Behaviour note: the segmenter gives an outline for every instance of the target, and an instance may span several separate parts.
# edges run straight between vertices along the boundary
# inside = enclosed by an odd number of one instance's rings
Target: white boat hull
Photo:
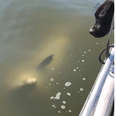
[[[109,115],[111,112],[113,103],[114,95],[114,63],[113,65],[114,61],[114,49],[112,49],[110,56],[106,61],[104,65],[102,67],[92,89],[84,105],[81,112],[80,112],[79,116],[109,116]]]

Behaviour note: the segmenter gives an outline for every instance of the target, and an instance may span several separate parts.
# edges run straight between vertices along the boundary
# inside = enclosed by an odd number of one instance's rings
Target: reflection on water
[[[92,12],[93,7],[96,3],[91,0],[50,0],[0,0],[0,79],[1,77],[0,85],[0,89],[1,93],[0,98],[0,116],[39,116],[37,115],[45,116],[47,115],[52,116],[69,116],[78,115],[84,102],[87,95],[95,79],[97,74],[100,67],[97,58],[100,49],[104,47],[106,39],[95,40],[92,36],[89,35],[88,30],[94,20]]]

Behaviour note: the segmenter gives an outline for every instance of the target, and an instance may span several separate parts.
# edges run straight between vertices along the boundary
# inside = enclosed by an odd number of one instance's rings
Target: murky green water
[[[104,47],[106,39],[94,39],[88,32],[89,28],[94,22],[93,12],[93,8],[97,2],[90,0],[0,0],[0,93],[0,116],[78,116],[79,113],[88,94],[99,71],[100,65],[97,58],[100,50]],[[68,87],[65,86],[66,82],[70,82],[71,85]],[[57,95],[58,92],[61,95]]]

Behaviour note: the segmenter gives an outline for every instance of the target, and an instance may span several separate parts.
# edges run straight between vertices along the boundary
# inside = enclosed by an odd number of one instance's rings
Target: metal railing
[[[90,92],[90,93],[79,115],[80,116],[110,116],[112,110],[114,95],[114,63],[113,65],[114,61],[114,47],[111,51],[109,58],[107,59],[105,63],[102,67],[92,89]]]

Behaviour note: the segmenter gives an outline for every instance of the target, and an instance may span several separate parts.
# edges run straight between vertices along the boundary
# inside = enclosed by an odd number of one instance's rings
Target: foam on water
[[[72,83],[70,82],[66,82],[65,85],[65,87],[68,87],[72,85]]]
[[[86,61],[83,59],[80,61],[83,63]]]
[[[84,90],[84,88],[80,88],[80,92],[83,92]]]
[[[53,104],[52,107],[55,108],[56,108],[56,105]]]
[[[66,107],[65,105],[61,105],[61,109],[63,110],[67,108]]]
[[[69,92],[66,93],[67,96],[71,96],[71,93]]]
[[[57,92],[55,97],[53,98],[56,100],[60,100],[62,93],[61,92]]]
[[[62,101],[63,105],[64,104],[68,103],[66,101]]]
[[[71,113],[73,111],[70,109],[67,111]]]
[[[87,79],[84,77],[81,79],[84,81]]]
[[[74,69],[72,70],[75,72],[78,70]]]

